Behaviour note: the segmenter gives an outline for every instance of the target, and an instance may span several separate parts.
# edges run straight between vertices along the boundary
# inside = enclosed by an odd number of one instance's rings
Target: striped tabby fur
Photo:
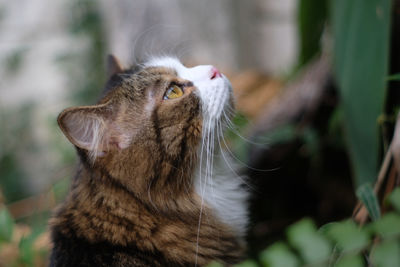
[[[228,265],[240,261],[244,247],[243,237],[246,223],[245,203],[247,195],[237,177],[225,178],[224,183],[233,184],[228,180],[235,180],[234,186],[226,186],[229,190],[238,192],[229,196],[241,203],[226,215],[224,210],[215,206],[203,191],[212,189],[218,191],[219,202],[224,203],[223,183],[214,188],[205,188],[206,180],[202,185],[198,171],[205,159],[213,156],[213,151],[203,151],[202,142],[208,138],[203,133],[209,106],[205,105],[202,87],[215,85],[216,90],[230,90],[227,80],[221,75],[215,77],[215,69],[209,66],[195,69],[186,68],[174,59],[167,58],[154,60],[136,68],[124,70],[115,58],[110,57],[110,68],[113,72],[102,97],[96,105],[68,108],[59,115],[58,122],[64,134],[76,146],[80,159],[80,164],[67,198],[56,211],[50,223],[54,246],[51,256],[51,266],[203,266],[215,259]],[[183,88],[184,94],[180,98],[164,100],[164,94],[172,84]],[[236,219],[239,223],[228,223],[232,219],[223,220],[237,209],[241,210]],[[231,92],[220,91],[229,97],[222,106],[232,106]],[[220,122],[219,114],[213,114],[213,120]],[[212,153],[205,158],[203,153]],[[210,128],[214,126],[207,120]],[[213,175],[208,172],[211,180]]]

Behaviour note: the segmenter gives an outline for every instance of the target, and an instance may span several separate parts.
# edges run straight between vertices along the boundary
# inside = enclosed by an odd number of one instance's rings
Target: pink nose
[[[212,67],[211,70],[210,75],[210,79],[214,79],[218,77],[222,77],[222,76],[218,69],[214,67]]]

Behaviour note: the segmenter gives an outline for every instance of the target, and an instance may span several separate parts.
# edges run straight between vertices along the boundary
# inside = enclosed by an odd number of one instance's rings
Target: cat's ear
[[[118,58],[113,55],[109,54],[107,60],[107,71],[108,77],[110,77],[115,74],[120,73],[124,71],[124,68]]]
[[[58,118],[58,123],[62,131],[71,142],[78,147],[89,151],[90,155],[95,157],[100,156],[107,152],[110,148],[115,147],[118,149],[123,149],[128,147],[132,137],[132,133],[123,129],[118,124],[117,114],[113,114],[112,106],[108,104],[101,104],[103,105],[77,107],[69,108],[63,111]]]

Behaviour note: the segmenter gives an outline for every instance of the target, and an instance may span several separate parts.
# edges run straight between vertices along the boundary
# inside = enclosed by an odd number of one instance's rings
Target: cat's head
[[[204,133],[205,129],[216,127],[220,123],[225,112],[232,104],[232,91],[229,81],[214,67],[210,65],[203,65],[190,68],[184,66],[177,59],[169,57],[155,58],[133,69],[124,70],[114,57],[110,57],[110,67],[112,74],[105,90],[104,95],[96,105],[68,108],[61,113],[58,118],[59,125],[65,135],[78,149],[84,161],[93,166],[99,166],[106,170],[114,177],[132,176],[132,172],[141,177],[148,176],[145,184],[141,185],[134,181],[123,181],[133,185],[147,187],[160,177],[170,179],[172,175],[181,176],[181,172],[186,173],[195,167],[200,143],[206,138]]]

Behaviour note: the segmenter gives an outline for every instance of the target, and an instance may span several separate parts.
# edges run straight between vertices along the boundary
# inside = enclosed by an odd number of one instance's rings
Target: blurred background
[[[207,0],[201,1],[189,0],[96,0],[22,0],[14,1],[0,0],[0,132],[0,266],[43,266],[46,262],[48,248],[47,221],[52,209],[65,197],[77,160],[74,149],[58,128],[56,118],[60,111],[69,106],[95,103],[106,80],[105,66],[107,53],[116,55],[126,67],[154,55],[177,55],[186,65],[213,64],[229,76],[234,88],[238,113],[226,137],[226,145],[241,164],[249,182],[252,194],[248,257],[256,258],[265,247],[284,237],[286,227],[304,217],[311,217],[316,226],[351,217],[358,200],[362,201],[365,192],[379,207],[385,193],[393,190],[399,182],[395,161],[389,156],[386,168],[382,172],[383,186],[373,188],[383,161],[391,147],[399,104],[400,42],[400,0],[334,0]]]

